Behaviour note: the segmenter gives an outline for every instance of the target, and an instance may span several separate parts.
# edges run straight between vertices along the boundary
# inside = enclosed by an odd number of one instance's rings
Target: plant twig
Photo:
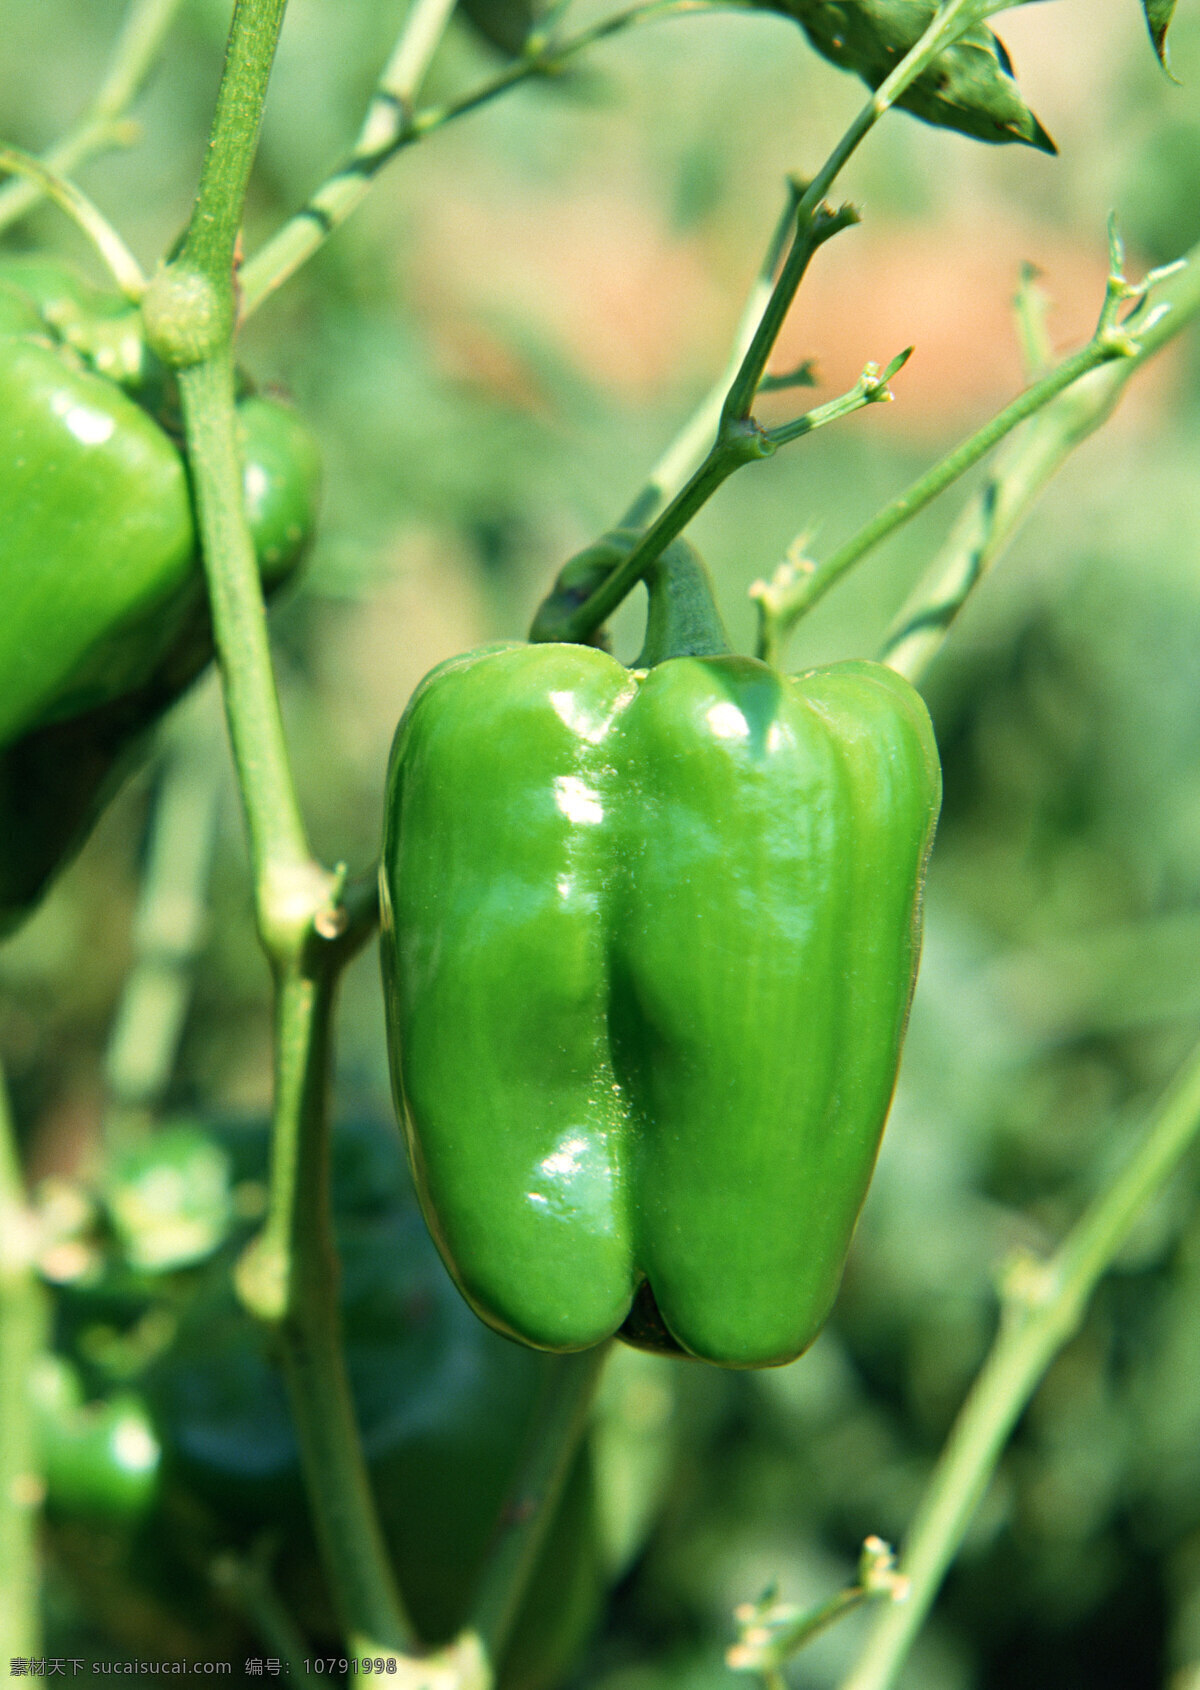
[[[103,1131],[110,1146],[144,1135],[159,1110],[171,1078],[191,994],[193,965],[205,938],[208,882],[226,766],[218,754],[216,700],[207,688],[168,737],[154,807],[144,875],[133,925],[133,959],[111,1028],[105,1064],[107,1103]]]
[[[657,18],[722,8],[722,0],[643,0],[560,41],[534,39],[534,49],[461,98],[435,107],[413,110],[418,88],[452,7],[448,0],[415,0],[403,34],[385,70],[350,158],[313,194],[303,207],[246,263],[242,275],[244,316],[250,315],[276,287],[298,270],[364,199],[376,175],[400,151],[528,81],[557,73],[587,48],[631,26]]]
[[[43,1290],[35,1272],[35,1224],[26,1202],[20,1160],[4,1077],[0,1072],[0,1649],[6,1657],[37,1655],[41,1636],[38,1554],[36,1528],[43,1490],[37,1454],[30,1377],[37,1355],[45,1348],[49,1317]]]
[[[412,124],[414,101],[454,9],[456,0],[413,0],[401,34],[380,77],[347,164],[317,190],[302,209],[246,263],[242,275],[242,312],[248,317],[319,248],[325,239],[364,199],[378,170],[403,142]]]
[[[794,227],[796,209],[804,191],[803,185],[789,180],[786,203],[736,325],[727,366],[656,463],[620,526],[637,527],[650,520],[664,505],[674,498],[702,463],[716,435],[729,390],[743,362],[774,287],[775,274]]]
[[[1094,372],[1058,397],[1015,435],[981,489],[968,501],[942,549],[892,623],[878,657],[915,682],[924,675],[966,601],[1003,552],[1040,493],[1073,451],[1109,418],[1135,372],[1200,313],[1200,249],[1193,248],[1177,275],[1164,284],[1158,298],[1171,309],[1140,335],[1137,354]]]
[[[262,1642],[274,1651],[300,1685],[309,1679],[312,1649],[296,1625],[272,1578],[271,1566],[279,1547],[278,1535],[268,1532],[243,1552],[228,1551],[219,1555],[210,1567],[210,1578],[219,1595],[252,1625]]]
[[[855,1583],[846,1586],[825,1601],[806,1609],[781,1601],[772,1587],[759,1602],[742,1604],[734,1611],[740,1634],[738,1642],[726,1651],[726,1663],[735,1671],[757,1673],[771,1684],[784,1664],[821,1633],[866,1602],[883,1599],[896,1603],[908,1600],[909,1581],[897,1572],[892,1548],[873,1535],[864,1540]]]
[[[330,1134],[328,1099],[330,1033],[338,969],[300,958],[278,978],[276,1004],[276,1088],[269,1218],[263,1233],[239,1266],[239,1291],[250,1310],[277,1331],[318,1539],[349,1649],[360,1657],[397,1654],[411,1646],[412,1630],[397,1594],[363,1456],[343,1355],[336,1255],[329,1190]]]
[[[534,618],[532,638],[577,641],[594,633],[719,487],[740,466],[772,454],[778,446],[875,399],[890,398],[885,377],[875,381],[869,366],[856,393],[773,430],[762,430],[751,414],[768,362],[812,256],[825,241],[858,219],[850,205],[834,210],[823,197],[872,126],[942,51],[979,18],[979,0],[945,0],[920,38],[861,109],[812,181],[805,187],[792,214],[791,242],[722,403],[715,436],[706,456],[621,562],[581,605],[565,608],[551,593]],[[888,367],[891,374],[900,367],[909,354],[904,353]]]
[[[1159,344],[1154,337],[1166,321],[1167,306],[1144,310],[1147,292],[1166,272],[1152,272],[1139,284],[1129,284],[1120,272],[1115,256],[1095,334],[1085,346],[1029,387],[985,425],[897,496],[823,563],[800,572],[785,566],[770,583],[758,583],[754,590],[760,620],[759,651],[772,662],[777,660],[786,637],[799,620],[847,571],[989,453],[1005,437],[1091,371],[1116,360],[1138,358],[1148,346]],[[1120,309],[1132,298],[1138,302],[1129,316],[1119,321]]]
[[[133,302],[140,299],[146,285],[137,260],[115,228],[93,203],[68,179],[52,167],[15,147],[0,145],[0,168],[33,183],[74,221],[105,263],[121,291]]]
[[[1200,1132],[1200,1048],[1198,1044],[1150,1117],[1141,1145],[1114,1184],[1091,1204],[1049,1262],[1024,1261],[1008,1274],[999,1335],[964,1403],[913,1520],[898,1570],[910,1580],[909,1600],[884,1612],[873,1626],[860,1657],[843,1682],[840,1690],[889,1690],[929,1610],[1013,1428],[1055,1356],[1080,1325],[1092,1291],[1113,1260],[1147,1201],[1161,1189]]]
[[[70,175],[88,159],[105,151],[134,144],[140,134],[137,126],[124,118],[153,65],[182,0],[132,0],[113,48],[106,74],[83,118],[63,139],[41,156],[40,162],[57,175]],[[0,232],[11,225],[36,205],[46,190],[43,182],[30,177],[0,187]]]
[[[852,389],[783,426],[768,431],[753,423],[724,430],[692,477],[582,604],[566,603],[554,592],[543,603],[533,624],[531,639],[579,642],[600,625],[647,572],[724,480],[744,464],[772,454],[779,446],[800,438],[863,407],[892,399],[886,380],[908,358],[906,352],[893,360],[884,374],[870,364]]]
[[[975,21],[975,0],[944,0],[924,33],[860,110],[805,191],[796,210],[796,232],[777,284],[726,400],[722,419],[743,419],[748,417],[769,359],[811,254],[805,250],[824,200],[842,169],[875,124],[935,58]]]

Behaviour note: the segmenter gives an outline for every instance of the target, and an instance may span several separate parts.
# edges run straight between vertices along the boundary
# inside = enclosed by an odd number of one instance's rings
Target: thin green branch
[[[916,682],[924,675],[968,598],[1001,555],[1042,490],[1074,450],[1108,419],[1134,374],[1200,313],[1200,247],[1194,248],[1176,275],[1163,285],[1159,299],[1171,308],[1141,333],[1138,353],[1092,373],[1053,401],[1015,435],[981,489],[967,503],[944,546],[894,620],[881,646],[880,659]]]
[[[883,373],[876,364],[868,364],[853,388],[789,423],[765,431],[767,440],[776,447],[801,438],[828,424],[842,419],[869,405],[892,402],[893,396],[889,386],[890,379],[904,366],[912,352],[910,348],[891,361]]]
[[[34,184],[74,221],[105,263],[121,291],[132,301],[140,300],[145,287],[145,280],[135,257],[114,227],[92,202],[68,179],[45,163],[15,147],[0,145],[0,169],[14,174]]]
[[[71,175],[88,159],[105,151],[135,144],[141,131],[124,117],[157,58],[182,0],[132,0],[113,48],[105,77],[82,119],[64,138],[42,155],[39,161],[57,176]],[[38,203],[45,191],[43,183],[30,177],[0,188],[0,232],[13,224]]]
[[[721,9],[721,0],[644,0],[557,42],[534,38],[535,50],[517,60],[465,96],[442,105],[414,112],[413,103],[451,8],[448,0],[415,0],[405,30],[381,81],[349,160],[317,189],[303,207],[246,263],[242,275],[244,316],[250,315],[286,279],[297,271],[364,200],[376,175],[400,151],[528,81],[555,74],[590,46],[631,26],[660,17]]]
[[[873,1535],[862,1545],[856,1582],[845,1587],[823,1602],[806,1609],[779,1600],[773,1588],[759,1602],[743,1604],[734,1612],[740,1633],[738,1641],[726,1653],[726,1662],[734,1671],[758,1673],[768,1685],[775,1681],[783,1665],[823,1632],[866,1602],[882,1599],[894,1602],[907,1601],[910,1582],[897,1571],[892,1548]]]
[[[34,1219],[27,1206],[20,1160],[4,1076],[0,1071],[0,1648],[6,1656],[28,1656],[40,1653],[41,1632],[37,1524],[43,1489],[37,1453],[30,1376],[37,1357],[44,1348],[49,1324],[45,1296],[35,1272],[36,1235]]]
[[[268,1532],[244,1552],[224,1552],[211,1564],[210,1577],[213,1585],[225,1602],[249,1622],[262,1642],[283,1662],[300,1685],[308,1681],[313,1650],[296,1624],[276,1588],[271,1569],[279,1548],[278,1534]]]
[[[711,447],[704,461],[621,561],[581,605],[567,605],[552,592],[539,607],[530,634],[531,640],[580,642],[605,621],[719,487],[741,464],[770,455],[775,449],[758,426],[750,422],[728,432]]]
[[[192,991],[194,963],[206,936],[209,876],[226,766],[219,754],[219,718],[212,690],[206,688],[168,737],[154,807],[144,873],[132,933],[133,959],[111,1027],[105,1065],[107,1102],[103,1134],[111,1146],[145,1135],[160,1109],[171,1078]]]
[[[720,428],[724,429],[749,419],[770,357],[811,258],[822,244],[842,229],[857,223],[859,217],[852,207],[845,206],[834,212],[820,200],[811,203],[811,189],[805,189],[794,214],[795,226],[791,245],[738,371],[730,387],[723,406]]]
[[[857,214],[848,206],[833,210],[823,198],[847,160],[878,119],[940,52],[979,17],[978,0],[947,0],[922,36],[859,113],[812,182],[804,189],[791,215],[791,243],[721,405],[715,438],[704,458],[626,556],[583,604],[566,606],[551,593],[534,616],[532,639],[582,641],[599,627],[718,488],[739,466],[772,454],[778,446],[875,399],[887,398],[886,375],[869,391],[867,373],[855,393],[770,432],[761,428],[751,414],[769,359],[812,255],[833,234],[857,221]],[[652,481],[626,518],[641,517],[657,493]],[[678,462],[685,467],[696,435],[689,424]],[[889,366],[889,373],[901,367],[907,352]]]
[[[737,323],[727,366],[655,465],[620,526],[637,527],[648,521],[668,502],[675,497],[703,462],[717,433],[727,394],[741,367],[774,287],[774,276],[793,231],[795,213],[804,189],[794,182],[788,182],[787,201]]]
[[[347,164],[318,189],[302,209],[245,264],[242,274],[242,311],[247,317],[314,254],[327,237],[364,199],[379,168],[402,144],[412,124],[414,101],[453,12],[456,0],[413,0],[402,31],[382,73]]]
[[[542,604],[533,625],[531,639],[579,642],[600,625],[649,570],[723,481],[744,464],[770,455],[778,448],[872,404],[888,401],[893,397],[877,367],[869,364],[853,389],[777,428],[766,430],[753,422],[726,425],[699,468],[620,561],[581,605],[565,601],[553,592]],[[908,355],[903,354],[888,366],[888,373],[900,368]]]
[[[806,189],[796,209],[794,239],[772,295],[725,402],[722,422],[749,418],[768,361],[816,244],[824,198],[858,146],[887,110],[953,40],[976,20],[976,0],[946,0],[923,34],[861,109]],[[840,227],[858,218],[849,208],[842,208]]]
[[[786,564],[770,583],[757,583],[754,592],[760,619],[759,651],[775,661],[790,630],[841,578],[871,550],[933,501],[936,497],[988,454],[1000,441],[1088,373],[1113,360],[1134,359],[1155,344],[1168,318],[1166,305],[1144,311],[1146,290],[1157,283],[1160,273],[1153,273],[1140,284],[1130,284],[1116,271],[1110,275],[1096,331],[1085,346],[1023,392],[979,430],[908,487],[822,564],[798,570]],[[1122,323],[1118,318],[1120,310],[1131,298],[1140,301]]]
[[[889,1690],[932,1604],[1012,1430],[1057,1352],[1078,1329],[1093,1289],[1111,1263],[1148,1200],[1160,1190],[1200,1132],[1200,1048],[1198,1044],[1152,1114],[1140,1147],[1116,1182],[1090,1206],[1049,1262],[1024,1261],[1008,1275],[1000,1333],[965,1401],[914,1518],[898,1568],[910,1580],[909,1600],[882,1613],[840,1690]]]
[[[977,0],[946,0],[935,13],[922,36],[897,64],[861,109],[810,185],[800,214],[811,214],[827,193],[845,165],[872,128],[945,49],[987,14],[988,8]]]

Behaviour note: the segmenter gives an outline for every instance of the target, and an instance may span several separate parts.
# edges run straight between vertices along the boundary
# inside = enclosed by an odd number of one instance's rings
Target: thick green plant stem
[[[1040,493],[1074,450],[1109,418],[1136,371],[1200,314],[1200,248],[1192,248],[1182,269],[1163,285],[1157,297],[1171,308],[1139,337],[1139,351],[1086,377],[1060,396],[1016,434],[980,490],[968,501],[941,551],[894,620],[880,649],[879,658],[915,682],[927,671],[963,605],[1001,555]]]
[[[260,926],[269,952],[286,954],[330,895],[331,878],[313,862],[291,775],[269,649],[265,610],[252,540],[244,518],[234,424],[234,369],[232,351],[182,370],[179,377],[208,576],[214,628],[232,744],[249,830]]]
[[[610,1344],[606,1343],[586,1352],[559,1358],[548,1382],[546,1394],[531,1432],[527,1454],[506,1503],[499,1533],[467,1628],[481,1640],[486,1659],[494,1665],[502,1654],[540,1552],[555,1515],[574,1458],[584,1436]]]
[[[700,557],[687,542],[678,541],[650,566],[646,576],[648,607],[643,647],[633,667],[641,669],[678,656],[709,656],[725,654],[732,650],[719,612],[709,575]]]
[[[276,1003],[276,1090],[271,1205],[265,1231],[240,1265],[240,1289],[251,1310],[278,1332],[294,1419],[323,1560],[351,1650],[362,1656],[401,1653],[411,1642],[411,1630],[398,1599],[363,1457],[344,1363],[338,1290],[339,1272],[331,1218],[329,1168],[328,1060],[337,969],[300,960],[280,974]]]
[[[267,1227],[242,1276],[242,1295],[254,1314],[278,1331],[316,1527],[349,1648],[373,1655],[405,1649],[412,1634],[391,1574],[371,1492],[345,1372],[328,1196],[328,1062],[332,1001],[338,969],[349,953],[339,882],[312,858],[295,794],[272,672],[258,571],[240,503],[240,473],[234,448],[233,360],[228,353],[180,371],[214,626],[233,748],[251,841],[259,930],[274,973],[276,992],[276,1064],[270,1209]]]
[[[328,1192],[328,1077],[332,1006],[338,972],[366,931],[341,904],[344,876],[329,874],[311,854],[296,797],[270,658],[260,580],[243,508],[234,411],[234,254],[284,0],[238,0],[196,207],[179,257],[154,279],[143,309],[148,336],[161,357],[178,371],[209,595],[233,751],[250,838],[258,927],[275,978],[275,1095],[270,1204],[265,1232],[243,1263],[238,1286],[250,1310],[279,1334],[319,1541],[349,1650],[357,1655],[399,1655],[413,1634],[394,1582],[376,1515],[345,1371]]]
[[[914,1518],[897,1570],[911,1581],[908,1600],[881,1613],[858,1660],[840,1690],[889,1690],[932,1604],[1012,1430],[1057,1352],[1078,1329],[1093,1289],[1111,1263],[1148,1200],[1160,1190],[1200,1132],[1200,1048],[1196,1047],[1152,1114],[1140,1148],[1113,1185],[1092,1204],[1048,1262],[1022,1261],[1009,1275],[999,1335],[962,1408]]]
[[[132,0],[116,41],[104,79],[80,122],[40,159],[56,175],[69,175],[89,158],[110,149],[132,145],[138,137],[138,128],[124,117],[155,62],[182,0]],[[13,224],[37,204],[45,190],[41,184],[29,178],[0,187],[0,232]]]
[[[202,168],[197,200],[189,223],[180,260],[181,267],[198,269],[212,280],[231,273],[248,181],[255,156],[266,91],[287,0],[236,0],[226,59]]]
[[[39,1654],[41,1642],[37,1526],[42,1490],[36,1450],[30,1375],[36,1359],[45,1346],[48,1328],[46,1300],[34,1267],[34,1222],[27,1205],[6,1086],[0,1073],[0,1654],[7,1658]]]

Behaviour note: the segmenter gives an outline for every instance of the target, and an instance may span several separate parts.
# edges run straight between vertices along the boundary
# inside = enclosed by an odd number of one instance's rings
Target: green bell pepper
[[[130,307],[98,294],[61,265],[46,260],[0,265],[0,579],[7,611],[0,625],[0,931],[17,924],[82,838],[146,733],[211,659],[212,644],[186,464],[168,427],[170,410],[162,382],[148,363]],[[265,586],[272,590],[294,570],[312,528],[318,477],[315,443],[294,412],[277,402],[249,394],[239,403],[246,508]],[[97,368],[120,372],[128,391]]]
[[[559,643],[488,648],[442,664],[420,686],[399,726],[388,775],[382,867],[383,955],[393,1079],[423,1209],[451,1273],[476,1312],[502,1332],[551,1351],[581,1350],[614,1333],[732,1367],[783,1364],[807,1348],[830,1312],[889,1106],[918,959],[922,881],[940,799],[940,772],[928,712],[906,680],[874,662],[841,662],[792,678],[736,654],[696,655],[723,642],[687,613],[677,580],[700,577],[689,547],[674,547],[652,579],[647,651],[632,672],[602,650]]]

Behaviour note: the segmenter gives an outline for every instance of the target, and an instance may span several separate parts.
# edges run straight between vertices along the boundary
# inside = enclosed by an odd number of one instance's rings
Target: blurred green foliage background
[[[945,760],[946,804],[930,882],[926,950],[898,1099],[834,1321],[807,1357],[781,1371],[743,1377],[662,1362],[676,1392],[677,1459],[658,1520],[576,1677],[581,1690],[718,1690],[732,1607],[776,1579],[786,1599],[816,1602],[849,1576],[866,1533],[898,1539],[995,1324],[995,1276],[1015,1248],[1048,1248],[1111,1174],[1200,1022],[1200,439],[1194,343],[1174,345],[1074,461],[963,617],[927,685]],[[612,522],[719,367],[790,171],[814,170],[859,104],[859,85],[814,58],[785,19],[732,13],[664,22],[604,45],[568,74],[518,91],[401,156],[354,219],[248,328],[241,351],[254,375],[293,394],[321,438],[327,467],[323,526],[302,587],[273,617],[287,721],[304,803],[320,853],[361,870],[374,858],[387,745],[411,688],[433,662],[486,638],[519,635],[559,563]],[[1200,19],[1185,6],[1173,31],[1174,87],[1156,69],[1134,0],[1061,0],[999,19],[1028,100],[1058,141],[1061,157],[985,147],[892,115],[844,176],[865,221],[821,252],[785,334],[778,366],[815,357],[825,398],[912,342],[897,398],[739,475],[694,524],[738,639],[753,637],[747,589],[803,530],[826,551],[1021,384],[1008,306],[1023,260],[1039,266],[1061,346],[1090,329],[1104,284],[1104,216],[1115,206],[1135,268],[1175,257],[1200,236]],[[1191,1165],[1147,1216],[1024,1419],[904,1682],[912,1690],[1184,1690],[1200,1683],[1200,1235]],[[156,774],[133,780],[42,910],[0,954],[0,1037],[34,1178],[85,1172],[96,1155],[103,1049],[130,951],[130,922]],[[251,252],[346,153],[403,13],[402,1],[291,0],[245,235]],[[239,815],[225,791],[208,930],[170,1102],[176,1113],[261,1112],[269,1095],[268,980],[253,934]],[[190,0],[138,109],[146,144],[88,165],[81,178],[149,267],[179,232],[190,205],[229,9],[223,0]],[[0,0],[0,132],[32,150],[50,144],[86,102],[122,12],[117,0]],[[954,494],[863,567],[800,630],[795,664],[871,650],[953,515]],[[340,1104],[383,1116],[389,1109],[376,961],[370,953],[348,975],[338,1041]],[[428,93],[441,97],[496,68],[492,53],[456,25],[436,61]],[[788,1673],[805,1690],[835,1685],[862,1633],[853,1619],[814,1644]],[[90,257],[57,213],[41,209],[9,241]],[[67,1580],[53,1597],[66,1636],[88,1627]],[[618,619],[618,651],[635,650],[637,610]],[[188,708],[215,712],[213,688]]]

